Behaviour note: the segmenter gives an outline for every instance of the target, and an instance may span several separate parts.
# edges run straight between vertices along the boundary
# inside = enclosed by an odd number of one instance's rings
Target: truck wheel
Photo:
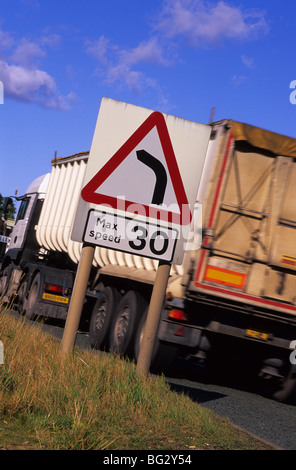
[[[35,309],[38,297],[40,287],[41,277],[40,279],[40,274],[38,273],[33,280],[29,292],[27,304],[26,317],[29,321],[30,320],[34,317],[35,313]]]
[[[296,374],[295,369],[296,368],[292,367],[288,374],[287,378],[284,382],[283,387],[275,392],[272,397],[277,401],[287,403],[294,404],[295,406],[296,402]]]
[[[174,361],[176,357],[178,352],[178,348],[176,345],[162,342],[156,337],[153,351],[151,359],[150,369],[154,372],[159,373],[164,372],[162,373],[168,372]],[[138,360],[142,341],[148,312],[148,306],[138,326],[136,334],[134,349],[134,356],[137,363]]]
[[[108,347],[107,341],[109,329],[113,315],[120,299],[120,295],[117,289],[110,287],[106,287],[101,293],[96,301],[92,311],[89,333],[90,344],[92,348],[99,349],[104,347]]]
[[[119,303],[112,322],[110,333],[110,349],[112,352],[121,356],[127,354],[133,354],[133,344],[137,325],[139,322],[141,317],[145,310],[147,303],[139,293],[135,291],[128,291],[121,299]]]

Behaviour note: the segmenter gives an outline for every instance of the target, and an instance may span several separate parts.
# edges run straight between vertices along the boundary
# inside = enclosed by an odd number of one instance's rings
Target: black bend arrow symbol
[[[166,170],[162,163],[146,151],[144,150],[136,151],[137,159],[141,162],[146,165],[154,171],[156,177],[156,181],[153,195],[151,203],[159,205],[163,203],[164,197],[165,192],[167,184],[167,175]]]

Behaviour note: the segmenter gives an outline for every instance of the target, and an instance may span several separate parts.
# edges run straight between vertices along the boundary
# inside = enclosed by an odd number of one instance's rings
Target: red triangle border
[[[147,217],[168,222],[176,223],[179,225],[187,225],[191,222],[192,216],[189,206],[173,148],[163,113],[155,111],[150,115],[109,160],[87,184],[82,190],[81,195],[86,202],[110,207],[123,210],[134,213],[134,206],[132,212],[129,206],[137,204],[136,202],[124,200],[124,207],[122,207],[122,199],[119,207],[117,197],[100,194],[95,192],[99,187],[116,169],[152,129],[156,126],[173,187],[178,205],[180,210],[180,214],[155,207],[141,204],[145,209]]]

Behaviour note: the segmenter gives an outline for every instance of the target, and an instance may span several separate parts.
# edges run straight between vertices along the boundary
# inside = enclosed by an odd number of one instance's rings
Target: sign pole
[[[66,354],[72,352],[74,347],[75,342],[80,320],[88,282],[95,250],[95,246],[83,245],[72,294],[65,327],[62,340],[60,346],[60,354]]]
[[[163,261],[159,261],[159,264],[149,306],[145,328],[136,369],[139,375],[147,376],[149,371],[158,328],[164,301],[167,286],[171,267],[171,263]]]

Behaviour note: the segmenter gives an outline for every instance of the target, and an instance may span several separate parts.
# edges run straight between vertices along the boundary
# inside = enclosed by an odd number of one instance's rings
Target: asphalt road
[[[261,395],[255,389],[251,392],[246,389],[249,387],[240,386],[239,382],[234,386],[228,386],[227,381],[222,385],[217,381],[206,382],[201,372],[197,371],[193,380],[191,370],[190,378],[185,377],[189,374],[185,372],[182,377],[169,377],[168,380],[171,386],[172,390],[181,391],[189,395],[191,399],[197,402],[202,406],[210,409],[216,414],[223,417],[227,417],[233,424],[284,450],[296,450],[296,406],[286,405],[267,398]],[[184,364],[182,368],[184,371]]]
[[[192,400],[209,409],[219,416],[226,417],[235,425],[284,450],[296,450],[296,406],[286,405],[264,397],[254,387],[250,388],[247,382],[241,382],[234,377],[221,379],[213,376],[211,380],[206,376],[202,368],[189,364],[179,358],[174,365],[174,374],[167,375],[167,380],[172,390],[176,392],[182,392],[189,395]],[[49,333],[61,339],[63,335],[63,328],[54,325],[46,324],[42,327]],[[89,347],[88,336],[79,332],[76,339],[76,345],[83,347]]]

